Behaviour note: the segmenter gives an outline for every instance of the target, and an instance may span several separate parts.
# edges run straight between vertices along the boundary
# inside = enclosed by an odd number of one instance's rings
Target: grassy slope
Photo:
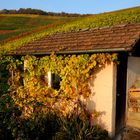
[[[6,39],[10,38],[17,35],[29,32],[36,30],[37,30],[43,27],[43,28],[49,25],[49,26],[52,25],[59,24],[73,20],[73,18],[62,17],[58,17],[52,16],[54,17],[48,16],[31,15],[6,15],[2,14],[1,16],[0,14],[0,41],[2,41]],[[5,30],[5,34],[4,32]]]
[[[72,30],[76,30],[88,28],[94,28],[98,27],[111,26],[124,23],[136,23],[140,22],[140,7],[135,7],[137,8],[132,8],[119,11],[107,13],[90,16],[86,17],[71,19],[68,23],[66,22],[62,24],[57,24],[57,26],[51,26],[48,28],[44,28],[43,30],[39,30],[23,37],[18,39],[15,41],[11,41],[4,44],[0,46],[1,48],[1,52],[5,52],[11,49],[11,48],[14,49],[28,43],[40,38],[41,38],[49,34],[52,34],[56,32],[64,32]],[[32,29],[31,25],[28,29]],[[67,18],[67,22],[68,20],[70,18]],[[58,18],[57,16],[56,19]],[[19,25],[18,27],[20,27]],[[64,19],[63,20],[64,22]]]

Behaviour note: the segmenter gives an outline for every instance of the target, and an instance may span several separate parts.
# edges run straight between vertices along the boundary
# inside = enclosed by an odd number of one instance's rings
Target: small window
[[[61,79],[59,75],[57,74],[52,74],[50,70],[48,73],[48,86],[49,86],[57,90],[61,89],[60,88],[60,83]]]
[[[54,89],[59,90],[60,89],[60,85],[61,79],[59,75],[57,74],[53,74],[52,78],[53,76],[52,80],[53,78],[53,85],[52,85]]]

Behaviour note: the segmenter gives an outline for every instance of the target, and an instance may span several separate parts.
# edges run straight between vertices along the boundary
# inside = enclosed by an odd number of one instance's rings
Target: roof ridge
[[[51,36],[61,34],[72,33],[79,32],[92,31],[96,30],[109,29],[120,27],[125,27],[135,25],[140,25],[140,23],[123,23],[121,24],[117,24],[112,26],[108,26],[98,27],[93,28],[87,27],[89,28],[83,28],[75,30],[72,30],[60,32],[56,32],[50,35],[46,35],[45,38],[47,36]]]

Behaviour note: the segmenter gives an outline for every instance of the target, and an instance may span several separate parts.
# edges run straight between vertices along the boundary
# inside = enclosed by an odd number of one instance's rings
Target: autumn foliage
[[[41,58],[36,58],[38,57],[28,55],[21,58],[14,58],[8,59],[10,63],[7,63],[7,69],[9,72],[9,76],[8,83],[10,86],[7,94],[2,95],[1,98],[3,100],[10,100],[10,102],[4,102],[3,107],[1,110],[3,112],[10,108],[12,109],[10,117],[13,122],[17,124],[13,129],[13,124],[8,124],[11,131],[13,131],[13,136],[16,137],[17,133],[19,133],[17,126],[21,127],[24,120],[29,121],[33,120],[33,127],[35,127],[36,123],[43,125],[43,121],[50,112],[56,114],[60,122],[66,118],[74,113],[79,119],[85,123],[87,123],[86,119],[89,121],[87,127],[90,125],[90,121],[91,117],[96,117],[100,114],[97,111],[93,112],[95,114],[90,114],[86,108],[86,103],[85,105],[79,97],[86,99],[90,96],[91,92],[89,84],[89,80],[94,73],[104,67],[106,63],[111,63],[117,61],[117,55],[115,54],[100,53],[91,55],[87,54],[75,55],[57,55],[53,53],[49,56],[45,56]],[[47,84],[48,79],[47,75],[48,71],[51,71],[53,75],[59,76],[59,85],[57,88],[51,87]],[[42,129],[45,129],[45,125]],[[40,119],[40,123],[38,122]],[[79,127],[78,132],[80,128]]]

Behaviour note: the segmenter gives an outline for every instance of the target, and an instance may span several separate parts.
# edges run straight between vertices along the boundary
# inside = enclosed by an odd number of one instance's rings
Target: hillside
[[[28,43],[43,37],[49,34],[52,34],[58,32],[65,32],[73,30],[77,30],[93,28],[98,28],[108,26],[113,26],[119,24],[133,23],[137,23],[140,22],[140,7],[134,7],[136,8],[131,8],[112,12],[93,15],[82,17],[72,17],[48,16],[26,15],[1,15],[0,20],[1,20],[0,25],[1,34],[0,36],[0,40],[4,40],[4,43],[1,43],[1,52],[5,52],[11,49],[14,49]],[[16,36],[15,39],[10,39],[5,42],[4,37],[9,35],[9,33],[12,38],[12,36]],[[21,37],[18,38],[16,34]],[[3,29],[5,33],[4,35],[3,33]]]
[[[59,24],[60,25],[71,21],[75,19],[71,17],[72,18],[57,16],[48,16],[38,15],[34,15],[14,14],[0,14],[0,41],[6,40],[6,39],[10,38],[10,40],[15,39],[12,37],[17,36],[19,39],[19,37],[24,36],[31,33],[32,31],[36,32],[42,29],[53,27]],[[7,41],[9,41],[8,39]]]

